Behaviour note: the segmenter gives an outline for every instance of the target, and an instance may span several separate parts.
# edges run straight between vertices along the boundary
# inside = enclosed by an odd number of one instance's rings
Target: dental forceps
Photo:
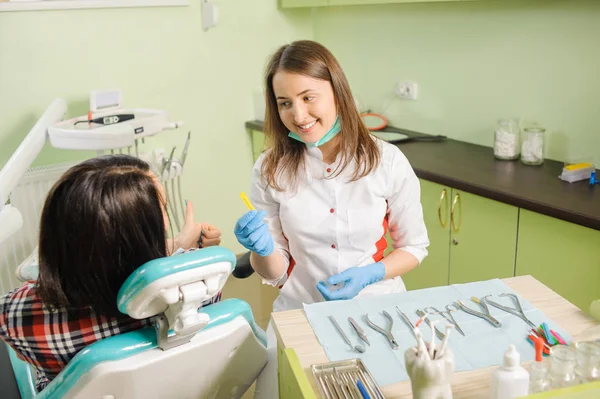
[[[457,302],[459,308],[467,313],[483,319],[487,321],[495,327],[499,328],[503,325],[493,317],[491,315],[487,306],[483,300],[482,302],[479,298],[471,297],[471,300],[476,303],[479,304],[484,311],[484,313],[476,311],[470,308],[465,305],[459,300]]]
[[[461,309],[455,304],[453,303],[445,306],[445,311],[441,311],[434,307],[430,306],[424,309],[425,312],[431,315],[439,315],[443,317],[447,321],[454,325],[456,330],[462,335],[465,336],[465,334],[452,315],[452,312],[456,311]]]
[[[503,297],[508,297],[512,298],[516,305],[516,308],[511,308],[497,303],[486,298],[492,295],[487,295],[482,298],[484,302],[497,308],[520,318],[526,322],[530,327],[536,328],[536,325],[527,318],[521,305],[519,299],[515,294],[509,293],[503,293],[498,296]]]
[[[377,331],[386,337],[393,350],[398,349],[399,346],[397,342],[391,332],[393,324],[393,320],[391,316],[388,312],[384,310],[385,311],[380,312],[389,320],[389,325],[387,329],[383,329],[374,323],[369,319],[368,314],[365,315],[367,323],[370,327]]]

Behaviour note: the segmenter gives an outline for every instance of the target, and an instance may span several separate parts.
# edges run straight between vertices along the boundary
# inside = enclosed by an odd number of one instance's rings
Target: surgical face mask
[[[298,135],[290,131],[288,136],[296,140],[304,143],[310,147],[318,147],[326,143],[338,134],[341,130],[341,125],[339,115],[338,115],[333,125],[327,133],[320,139],[316,142],[312,143],[307,143],[302,140]]]

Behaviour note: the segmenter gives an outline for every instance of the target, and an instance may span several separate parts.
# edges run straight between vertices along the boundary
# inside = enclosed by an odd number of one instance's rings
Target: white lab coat
[[[353,182],[348,181],[354,169],[351,163],[342,174],[334,178],[325,178],[335,173],[339,158],[331,165],[324,163],[319,148],[308,147],[306,159],[306,174],[297,188],[281,192],[268,187],[260,172],[265,153],[261,154],[253,169],[251,200],[257,209],[266,211],[266,220],[275,243],[275,249],[293,266],[278,279],[270,281],[263,279],[265,283],[281,287],[279,295],[274,304],[274,311],[301,308],[303,303],[312,303],[325,300],[317,289],[316,284],[351,267],[368,265],[381,260],[386,244],[385,236],[388,225],[394,248],[400,248],[412,254],[421,262],[426,255],[429,243],[421,206],[419,181],[403,153],[395,146],[374,137],[381,151],[381,161],[378,167],[367,176]],[[405,286],[400,277],[378,282],[365,288],[359,295],[391,293],[405,291]]]

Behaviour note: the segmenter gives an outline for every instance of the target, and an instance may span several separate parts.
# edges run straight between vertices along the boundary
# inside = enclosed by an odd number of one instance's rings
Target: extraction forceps
[[[509,293],[503,293],[498,296],[503,297],[508,297],[512,298],[516,305],[516,308],[511,308],[497,303],[486,298],[492,295],[491,294],[483,297],[484,302],[506,312],[514,315],[520,318],[526,322],[530,327],[536,328],[536,325],[527,318],[521,305],[519,299],[515,294]]]
[[[370,327],[377,331],[386,337],[393,350],[398,349],[399,346],[397,342],[391,332],[393,324],[393,320],[391,316],[385,309],[382,313],[389,321],[389,325],[387,329],[383,329],[374,323],[369,319],[368,314],[365,315],[367,323]]]
[[[434,307],[430,306],[424,309],[425,312],[432,315],[439,315],[455,326],[455,328],[461,335],[465,336],[465,334],[452,315],[452,312],[461,309],[455,304],[453,303],[446,306],[444,311],[441,311]]]
[[[459,300],[457,302],[459,308],[467,313],[483,319],[487,321],[495,327],[499,328],[503,325],[499,321],[492,317],[487,306],[483,300],[482,302],[479,298],[471,297],[471,300],[476,303],[479,304],[484,311],[483,313],[474,310],[470,308],[465,305]]]

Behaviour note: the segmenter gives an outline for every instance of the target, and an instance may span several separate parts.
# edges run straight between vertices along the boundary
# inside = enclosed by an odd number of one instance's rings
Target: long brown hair
[[[166,236],[163,212],[165,205],[150,171],[149,165],[140,159],[124,155],[109,155],[88,160],[70,168],[54,185],[47,196],[42,212],[40,225],[38,294],[44,304],[50,308],[68,308],[90,307],[99,314],[118,316],[117,294],[125,280],[134,270],[150,260],[166,256]]]
[[[266,95],[265,134],[271,146],[263,162],[261,171],[268,184],[278,190],[284,190],[280,178],[293,186],[298,182],[298,174],[304,167],[304,155],[307,145],[288,137],[288,130],[280,118],[273,86],[273,76],[280,71],[305,75],[314,78],[329,81],[332,86],[337,109],[341,124],[337,149],[341,155],[340,163],[332,177],[337,176],[345,170],[353,159],[357,162],[351,181],[357,180],[367,175],[379,165],[380,152],[367,127],[363,122],[355,105],[348,81],[338,62],[329,50],[315,41],[302,40],[280,47],[272,56],[267,67],[265,77]]]

